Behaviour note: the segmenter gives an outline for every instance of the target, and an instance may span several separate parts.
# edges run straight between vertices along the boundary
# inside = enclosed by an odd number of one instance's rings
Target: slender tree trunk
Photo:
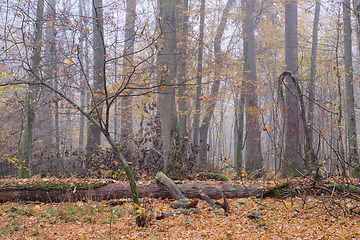
[[[309,133],[311,142],[313,141],[313,129],[312,129],[314,114],[315,89],[316,73],[317,50],[318,42],[318,29],[320,14],[320,0],[315,0],[315,10],[313,28],[312,42],[310,70],[309,85],[309,101],[308,112],[309,110],[308,117],[308,122],[310,125],[310,129]]]
[[[282,172],[283,176],[295,176],[299,175],[298,171],[302,171],[304,168],[303,160],[301,156],[300,127],[300,115],[299,104],[297,96],[297,88],[294,82],[287,76],[285,80],[286,84],[285,98],[286,96],[286,105],[285,109],[286,113],[285,144],[285,157]],[[285,5],[285,58],[286,70],[294,74],[298,67],[298,57],[297,16],[297,1],[292,0]]]
[[[88,51],[86,47],[84,52],[84,45],[86,38],[86,36],[84,22],[86,16],[85,11],[86,13],[85,4],[85,0],[79,0],[79,14],[81,19],[80,20],[80,29],[82,29],[80,33],[79,42],[79,58],[82,63],[82,66],[86,65],[87,67],[87,53]],[[80,106],[83,110],[85,108],[86,94],[86,80],[87,76],[86,68],[83,68],[83,72],[80,76]],[[79,130],[79,150],[83,149],[84,145],[85,127],[85,117],[82,115],[80,115]]]
[[[45,72],[45,77],[50,84],[53,84],[57,79],[57,67],[56,32],[55,28],[56,16],[56,0],[49,0],[47,3],[45,35],[45,57],[46,61]],[[54,125],[53,107],[54,93],[53,93],[44,87],[42,89],[42,101],[43,105],[38,112],[38,119],[41,120],[41,128],[38,129],[40,138],[42,141],[42,145],[46,147],[46,151],[50,151],[53,149]]]
[[[350,0],[343,0],[343,10],[344,32],[344,54],[345,76],[346,100],[346,114],[348,129],[349,158],[349,163],[356,169],[352,168],[351,175],[354,177],[360,177],[360,173],[359,166],[360,168],[357,142],[356,123],[355,111],[354,90],[353,84],[354,82],[353,78],[352,57],[352,42],[351,35],[352,31],[351,27],[350,4]]]
[[[199,142],[198,143],[199,134],[199,126],[201,111],[200,109],[201,105],[201,96],[202,88],[201,83],[202,85],[203,57],[204,39],[204,35],[205,7],[205,0],[201,0],[200,15],[199,39],[198,53],[197,64],[197,84],[196,91],[195,106],[195,110],[193,124],[193,142],[196,146]]]
[[[339,158],[340,156],[339,162],[341,166],[342,173],[345,177],[346,170],[345,157],[345,148],[343,143],[342,130],[342,119],[343,115],[342,106],[342,99],[341,82],[341,78],[339,66],[339,54],[340,36],[340,32],[341,10],[339,10],[338,18],[336,42],[335,48],[336,68],[337,85],[338,95],[339,100],[338,101],[338,112],[336,124],[337,128],[337,136],[336,141],[339,151]]]
[[[180,178],[184,177],[184,164],[182,155],[178,120],[177,115],[174,84],[176,83],[176,74],[177,70],[176,63],[176,17],[175,0],[160,0],[160,28],[163,36],[162,39],[162,46],[159,50],[158,55],[158,59],[160,68],[158,74],[160,85],[159,106],[161,126],[162,133],[164,162],[165,173],[172,178]]]
[[[259,128],[259,117],[257,93],[257,76],[256,69],[255,48],[254,25],[254,21],[253,17],[254,13],[254,1],[242,0],[245,8],[245,17],[243,25],[244,41],[244,72],[245,90],[244,88],[246,111],[246,145],[245,170],[248,172],[261,171],[263,162],[260,138],[261,136]]]
[[[221,48],[222,38],[226,25],[227,20],[229,16],[229,12],[235,0],[228,0],[226,5],[221,16],[220,23],[217,29],[214,41],[214,47],[215,65],[216,63],[215,72],[215,79],[211,89],[209,106],[206,108],[204,117],[203,118],[200,129],[199,160],[199,165],[203,167],[207,164],[207,145],[208,131],[213,113],[216,105],[216,99],[219,91],[220,83],[222,68],[222,52]]]
[[[103,97],[103,93],[105,78],[105,47],[104,38],[103,13],[103,9],[102,0],[93,0],[93,40],[94,62],[93,72],[92,101],[92,115],[95,120],[101,123],[102,113],[103,110],[102,105],[100,102]],[[95,126],[90,121],[87,143],[87,150],[92,151],[101,144],[101,131]]]
[[[234,150],[235,152],[235,166],[237,173],[237,178],[241,177],[241,172],[243,168],[243,157],[242,150],[243,152],[244,134],[244,108],[245,96],[242,92],[239,98],[237,95],[235,100],[236,104],[236,113],[235,111],[236,116],[235,133],[236,131],[235,137],[236,135],[235,141],[236,145]]]
[[[355,12],[357,24],[356,23],[357,29],[357,41],[358,53],[360,56],[360,0],[353,0],[353,4],[354,8],[353,6]]]
[[[179,88],[178,92],[179,120],[179,128],[181,137],[183,138],[188,136],[187,129],[187,118],[189,111],[187,104],[186,87],[186,82],[187,60],[187,47],[188,27],[189,21],[188,4],[188,0],[180,0],[179,18],[180,20],[178,25],[179,29],[179,45],[180,51],[178,64],[180,67],[178,80]]]
[[[125,55],[123,63],[123,71],[124,79],[126,86],[128,83],[128,76],[131,71],[132,73],[134,55],[135,33],[136,6],[136,0],[126,0],[126,11],[125,30],[125,34],[124,55]],[[125,91],[126,96],[122,97],[121,108],[121,140],[129,140],[133,134],[132,125],[132,100],[131,91]]]
[[[310,162],[316,160],[311,155],[314,151],[312,146],[313,142],[313,126],[314,112],[315,90],[316,67],[317,56],[318,36],[318,29],[320,13],[320,0],[315,0],[315,10],[313,28],[312,42],[310,70],[309,85],[309,94],[308,117],[308,125],[304,127],[308,128],[308,141],[307,146],[305,150],[305,159],[313,170],[315,166],[315,162]]]
[[[30,167],[32,159],[33,130],[35,121],[35,113],[37,98],[38,91],[39,89],[37,85],[30,84],[29,86],[27,102],[27,113],[25,129],[23,144],[20,162],[19,172],[18,174],[19,178],[28,178],[30,175]],[[33,54],[31,59],[30,80],[32,82],[38,82],[37,78],[39,77],[40,72],[41,48],[42,44],[43,26],[44,4],[44,0],[38,0],[37,7],[35,27],[34,36],[35,34],[33,45]]]

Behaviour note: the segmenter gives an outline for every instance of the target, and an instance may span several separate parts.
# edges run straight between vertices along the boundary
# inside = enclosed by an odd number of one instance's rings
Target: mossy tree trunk
[[[35,26],[32,58],[31,59],[30,82],[34,84],[29,84],[28,94],[27,101],[27,112],[24,137],[21,156],[18,177],[21,178],[28,178],[30,175],[30,168],[32,156],[33,132],[36,114],[35,113],[38,91],[38,85],[36,85],[40,71],[41,52],[43,29],[44,0],[38,0]]]

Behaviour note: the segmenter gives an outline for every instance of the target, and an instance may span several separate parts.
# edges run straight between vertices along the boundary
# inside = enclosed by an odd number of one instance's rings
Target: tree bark
[[[101,123],[102,113],[103,110],[102,105],[100,102],[103,98],[104,85],[105,81],[105,55],[104,30],[103,9],[102,0],[93,0],[93,40],[94,64],[93,69],[92,104],[92,116],[97,122]],[[101,131],[95,125],[90,122],[86,149],[89,151],[93,150],[101,144]]]
[[[200,109],[201,105],[202,79],[203,73],[203,57],[204,39],[204,35],[205,7],[205,0],[201,0],[200,13],[199,39],[198,53],[197,64],[197,82],[195,104],[195,110],[193,122],[193,142],[196,146],[197,145],[199,144],[198,140],[199,136],[199,126],[201,111]]]
[[[134,51],[135,39],[135,30],[136,8],[136,0],[126,0],[126,9],[125,32],[124,55],[123,66],[124,86],[127,86],[129,84],[128,80],[128,76],[133,70]],[[124,95],[121,99],[121,140],[126,142],[127,144],[133,134],[132,127],[132,100],[131,91],[126,90]]]
[[[159,67],[158,75],[160,84],[159,107],[163,144],[164,166],[165,174],[172,178],[184,178],[184,169],[185,169],[181,150],[181,146],[179,128],[175,98],[175,91],[174,86],[176,82],[176,75],[177,71],[176,62],[176,31],[175,0],[168,0],[170,1],[160,0],[160,26],[163,37],[162,38],[161,46],[158,53]]]
[[[35,112],[39,88],[37,85],[31,84],[29,86],[27,101],[27,112],[24,137],[22,149],[18,176],[21,178],[27,178],[31,175],[30,171],[30,167],[32,159],[33,127],[34,129],[35,117],[36,117]],[[41,49],[42,44],[43,26],[44,0],[38,0],[34,36],[33,49],[31,61],[31,67],[29,76],[30,78],[30,82],[38,82],[38,79],[40,71]]]
[[[257,76],[256,69],[255,48],[254,25],[254,1],[243,0],[243,5],[245,13],[245,17],[243,25],[244,41],[244,86],[243,93],[245,96],[246,118],[246,141],[245,170],[250,173],[261,170],[263,161],[260,140],[261,134],[259,128],[259,115],[257,93]]]
[[[47,190],[35,189],[31,190],[17,189],[0,189],[0,202],[15,201],[32,201],[51,202],[74,201],[81,201],[85,199],[97,201],[124,198],[131,198],[129,183],[112,183],[107,185],[89,190],[83,190],[79,189],[75,190]],[[258,195],[260,193],[259,188],[261,186],[256,184],[247,186],[241,185],[236,185],[228,183],[223,184],[221,183],[214,184],[200,183],[188,183],[178,186],[181,192],[188,198],[201,198],[198,189],[200,186],[202,193],[207,195],[212,199],[221,199],[223,195],[227,198],[240,198]],[[155,198],[172,198],[172,197],[167,187],[162,184],[137,184],[139,197],[147,197],[151,196]]]
[[[288,76],[285,80],[286,84],[285,98],[286,98],[285,114],[286,118],[285,120],[286,124],[285,129],[285,155],[282,170],[282,174],[289,177],[299,175],[298,171],[302,171],[304,167],[303,161],[301,155],[300,128],[300,113],[296,87],[293,81]],[[286,70],[294,75],[297,70],[298,66],[298,40],[297,33],[298,35],[297,26],[297,1],[292,0],[285,5],[285,58]]]
[[[47,4],[47,9],[45,19],[46,19],[45,36],[45,54],[44,58],[46,59],[45,71],[45,77],[50,84],[54,84],[55,81],[57,81],[57,71],[58,73],[57,65],[56,32],[55,28],[56,16],[56,0],[49,0]],[[54,118],[52,113],[53,109],[54,93],[53,93],[44,87],[40,90],[42,91],[42,96],[41,101],[43,106],[41,108],[38,112],[38,118],[41,122],[41,128],[38,128],[39,134],[41,141],[42,146],[44,146],[46,151],[49,152],[53,149],[54,145],[54,140],[53,142],[54,134]]]
[[[352,43],[351,34],[352,32],[350,11],[351,7],[350,4],[350,0],[343,0],[343,10],[344,32],[344,54],[345,76],[346,100],[346,113],[348,132],[349,156],[348,163],[352,165],[351,176],[359,178],[360,174],[359,167],[360,167],[357,141],[356,124],[355,108],[353,80],[352,55]]]
[[[310,70],[309,85],[309,94],[308,117],[308,121],[307,119],[308,125],[305,127],[308,128],[309,142],[306,144],[311,146],[307,146],[305,154],[305,160],[308,162],[312,169],[314,169],[315,165],[314,159],[312,155],[314,151],[312,146],[313,142],[313,130],[314,108],[315,95],[316,67],[317,56],[318,36],[318,29],[320,14],[320,0],[315,0],[315,10],[313,28],[312,42]]]
[[[315,89],[316,73],[317,49],[318,45],[318,29],[320,14],[320,0],[315,0],[315,10],[313,26],[312,42],[310,70],[309,85],[309,105],[308,121],[310,125],[310,136],[312,142],[313,136],[313,131],[312,129],[314,113]]]
[[[179,57],[178,64],[180,67],[179,72],[178,83],[179,87],[178,91],[179,121],[179,126],[180,136],[183,138],[188,137],[187,128],[187,117],[189,114],[189,109],[187,105],[186,86],[187,59],[187,45],[188,29],[189,21],[188,4],[188,0],[177,0],[180,2],[179,17],[180,21],[178,23],[179,34],[178,36],[179,40],[178,44],[179,48]]]
[[[85,43],[87,33],[85,31],[84,21],[86,16],[85,0],[79,0],[79,7],[80,25],[81,33],[80,31],[79,44],[79,61],[81,61],[81,66],[87,66],[87,64],[88,48],[86,47],[87,43]],[[86,94],[86,89],[87,71],[87,67],[82,67],[82,72],[80,76],[80,106],[83,110],[85,108]],[[79,126],[79,140],[78,138],[79,144],[79,150],[83,149],[84,145],[85,131],[85,117],[84,115],[80,115]],[[84,49],[84,42],[85,44],[85,52]]]

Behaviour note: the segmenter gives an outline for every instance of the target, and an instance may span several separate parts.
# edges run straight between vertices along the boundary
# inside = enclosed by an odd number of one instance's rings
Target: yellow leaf
[[[74,62],[73,61],[71,57],[70,59],[68,59],[66,63],[69,65],[70,65]]]
[[[6,72],[2,72],[2,77],[7,77],[7,73]]]

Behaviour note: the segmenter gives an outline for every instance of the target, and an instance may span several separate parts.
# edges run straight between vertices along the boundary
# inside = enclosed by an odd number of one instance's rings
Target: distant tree
[[[221,46],[222,40],[226,25],[229,16],[229,12],[235,0],[228,0],[224,9],[222,13],[219,25],[217,26],[216,33],[214,39],[214,50],[215,64],[216,62],[214,81],[211,88],[210,98],[210,102],[208,106],[205,110],[205,114],[202,121],[200,128],[200,135],[198,164],[203,167],[207,164],[207,148],[208,132],[213,113],[214,113],[221,81],[222,74],[223,51],[222,53]]]

